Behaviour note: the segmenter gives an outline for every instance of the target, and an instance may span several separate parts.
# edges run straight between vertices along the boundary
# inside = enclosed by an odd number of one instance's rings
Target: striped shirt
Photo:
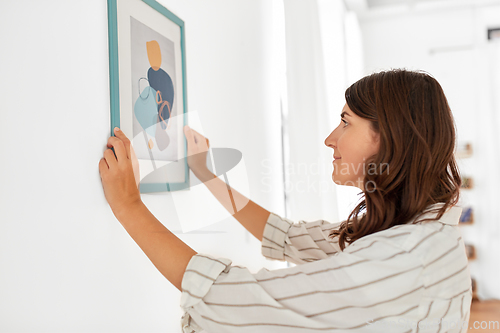
[[[182,280],[181,306],[184,311],[181,321],[183,332],[231,333],[270,332],[276,333],[315,332],[467,332],[472,296],[471,281],[465,249],[458,224],[462,209],[454,205],[438,221],[418,222],[425,218],[436,217],[436,213],[426,212],[414,225],[410,222],[362,237],[341,251],[336,237],[332,240],[328,235],[332,229],[339,227],[340,223],[330,223],[323,220],[294,223],[271,212],[264,229],[261,251],[269,259],[293,262],[296,266],[274,270],[263,269],[253,274],[247,268],[230,264],[231,260],[203,254],[192,256]],[[442,207],[440,203],[428,208]]]

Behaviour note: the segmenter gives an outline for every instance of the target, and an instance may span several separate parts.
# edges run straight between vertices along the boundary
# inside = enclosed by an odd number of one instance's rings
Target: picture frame
[[[141,193],[176,191],[189,189],[189,170],[187,162],[187,143],[182,129],[187,123],[187,92],[186,71],[185,22],[165,7],[153,0],[107,0],[108,10],[110,97],[111,136],[115,127],[119,127],[130,140],[139,162],[140,176],[139,188]]]

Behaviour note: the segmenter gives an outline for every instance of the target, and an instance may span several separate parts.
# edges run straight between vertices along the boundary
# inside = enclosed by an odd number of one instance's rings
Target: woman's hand
[[[121,130],[115,128],[115,137],[109,137],[107,145],[108,148],[114,148],[115,154],[111,149],[107,149],[104,153],[104,157],[99,161],[99,169],[105,196],[113,212],[117,218],[128,209],[142,203],[138,188],[139,180],[139,171],[137,158],[129,140]]]
[[[207,153],[209,148],[209,140],[199,133],[186,125],[184,128],[184,133],[187,140],[188,147],[187,151],[188,159],[187,161],[190,168],[192,170],[196,177],[200,179],[209,172],[206,161],[207,157]]]

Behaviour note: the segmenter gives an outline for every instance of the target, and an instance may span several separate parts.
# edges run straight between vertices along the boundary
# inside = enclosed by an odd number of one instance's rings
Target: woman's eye
[[[345,128],[348,124],[348,122],[343,119],[341,119],[342,123],[343,121],[345,125],[344,126]]]

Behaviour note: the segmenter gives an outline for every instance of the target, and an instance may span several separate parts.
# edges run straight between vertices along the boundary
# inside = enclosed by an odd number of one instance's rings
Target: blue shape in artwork
[[[153,137],[155,136],[158,113],[157,105],[155,95],[156,97],[156,91],[152,87],[148,86],[142,92],[136,101],[134,107],[134,113],[139,123],[143,129],[145,129],[148,134]]]
[[[167,124],[173,107],[174,97],[174,90],[173,83],[171,78],[164,70],[160,68],[156,71],[150,67],[147,74],[150,87],[161,93],[161,102],[157,100],[157,113],[160,115],[159,120],[164,119],[165,123],[161,122],[162,129],[166,128],[165,122]],[[164,103],[165,101],[169,103],[169,107]],[[169,111],[170,106],[170,113]]]

